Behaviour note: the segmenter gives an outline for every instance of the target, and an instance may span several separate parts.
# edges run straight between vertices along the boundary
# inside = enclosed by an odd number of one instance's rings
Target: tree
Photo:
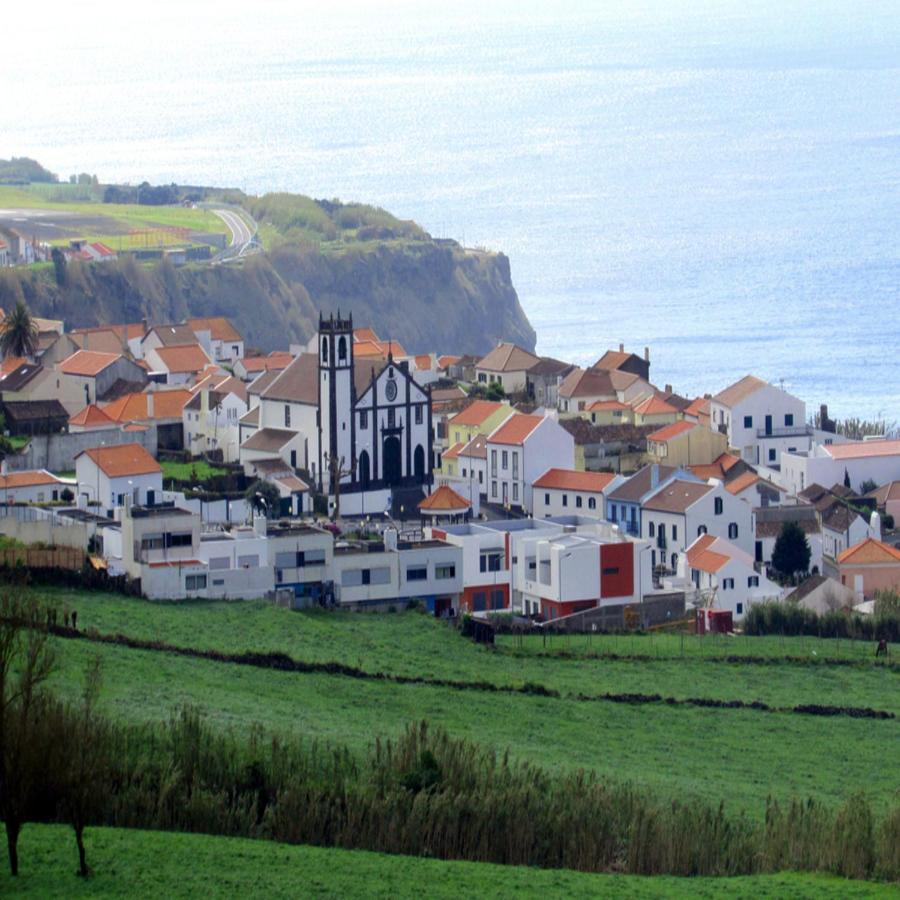
[[[499,382],[492,382],[488,387],[486,391],[486,399],[493,401],[500,401],[506,398],[506,394],[504,388]]]
[[[772,564],[776,571],[785,576],[789,577],[799,572],[808,572],[811,555],[810,547],[805,534],[796,522],[786,522],[776,540],[772,556]]]
[[[843,483],[845,487],[850,488],[852,487],[850,478],[849,473],[845,466],[844,478]]]
[[[277,487],[272,483],[266,480],[257,479],[249,485],[245,493],[245,499],[255,511],[264,511],[266,516],[271,518],[278,509],[280,500],[280,494]]]
[[[62,252],[58,247],[53,247],[51,251],[51,257],[54,267],[55,279],[58,287],[65,287],[68,282],[68,275],[66,258]]]
[[[870,478],[863,481],[860,488],[860,494],[865,495],[870,493],[876,490],[879,486],[875,480]]]
[[[0,811],[6,827],[7,845],[11,875],[18,875],[18,838],[24,823],[32,810],[36,793],[46,773],[48,741],[43,740],[49,698],[43,687],[54,666],[54,658],[46,627],[47,615],[34,598],[23,594],[21,588],[7,584],[0,594]]]
[[[345,458],[333,456],[326,452],[325,461],[329,474],[329,489],[334,497],[334,505],[332,511],[332,521],[336,521],[340,516],[340,487],[342,478],[347,476],[354,477],[356,470],[356,459],[352,460],[350,466],[345,468]]]
[[[38,334],[38,328],[26,304],[19,299],[0,325],[0,352],[5,356],[14,356],[32,358],[37,348]]]

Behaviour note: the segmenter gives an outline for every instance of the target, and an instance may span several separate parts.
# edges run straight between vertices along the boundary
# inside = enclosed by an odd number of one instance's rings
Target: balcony
[[[812,428],[807,425],[800,425],[798,426],[790,426],[778,428],[764,429],[758,429],[756,433],[758,439],[771,438],[785,438],[811,436],[812,432]]]

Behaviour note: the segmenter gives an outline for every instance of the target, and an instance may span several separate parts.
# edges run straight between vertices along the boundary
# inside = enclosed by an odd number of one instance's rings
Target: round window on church
[[[393,379],[388,379],[385,390],[387,401],[392,402],[397,398],[397,382]]]

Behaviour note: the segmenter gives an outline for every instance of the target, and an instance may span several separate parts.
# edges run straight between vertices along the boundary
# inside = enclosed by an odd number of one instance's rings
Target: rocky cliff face
[[[65,285],[57,285],[52,269],[15,269],[0,273],[0,306],[7,309],[22,297],[36,315],[62,319],[71,327],[147,319],[152,323],[180,320],[188,316],[223,315],[230,317],[250,345],[267,351],[310,338],[316,326],[319,312],[352,312],[356,323],[374,328],[381,337],[397,339],[409,352],[484,353],[499,340],[510,340],[533,350],[536,336],[521,308],[511,281],[509,261],[505,255],[466,251],[453,241],[373,241],[328,253],[309,246],[285,245],[237,265],[173,267],[168,261],[145,267],[128,258],[112,264],[70,264]]]

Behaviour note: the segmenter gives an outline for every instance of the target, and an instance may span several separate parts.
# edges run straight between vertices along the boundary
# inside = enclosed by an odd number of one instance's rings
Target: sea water
[[[593,3],[387,4],[221,3],[91,4],[8,21],[0,67],[4,96],[0,117],[0,156],[32,155],[60,174],[94,171],[104,180],[234,185],[251,192],[282,190],[374,203],[419,222],[434,235],[506,252],[523,307],[537,331],[539,352],[588,365],[619,342],[640,353],[650,347],[652,379],[689,395],[716,391],[749,372],[783,385],[814,408],[827,401],[833,414],[900,419],[900,240],[900,2],[619,2]]]

